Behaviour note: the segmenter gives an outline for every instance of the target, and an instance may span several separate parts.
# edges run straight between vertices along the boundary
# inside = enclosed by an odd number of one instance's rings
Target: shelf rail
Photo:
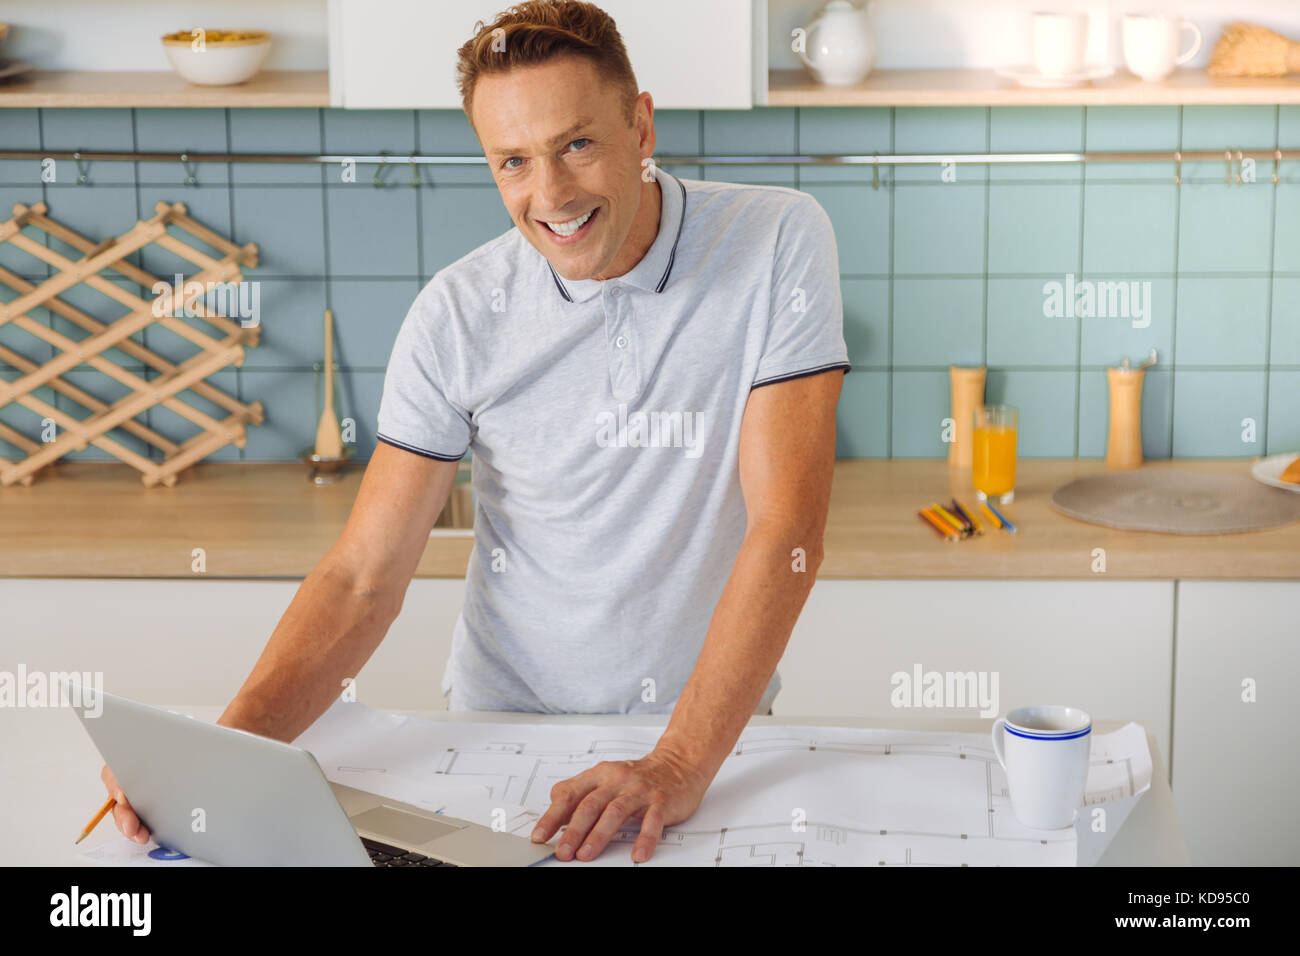
[[[1272,184],[1280,183],[1279,169],[1284,160],[1300,160],[1300,149],[1254,148],[1217,150],[1000,153],[860,154],[720,155],[662,155],[654,159],[660,165],[757,166],[763,165],[873,167],[873,187],[878,187],[880,166],[1137,163],[1146,162],[1174,163],[1174,184],[1181,183],[1183,162],[1225,162],[1225,183],[1240,182],[1243,161],[1273,161]],[[0,160],[70,160],[76,162],[80,173],[79,182],[85,183],[88,164],[95,162],[142,162],[179,163],[187,173],[187,182],[194,183],[194,164],[208,163],[317,164],[332,165],[348,163],[379,166],[374,175],[375,185],[382,185],[382,173],[392,167],[487,165],[483,155],[398,155],[381,152],[377,154],[238,153],[0,150]]]

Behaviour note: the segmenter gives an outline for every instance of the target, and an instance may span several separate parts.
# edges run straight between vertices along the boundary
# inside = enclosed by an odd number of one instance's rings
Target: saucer
[[[1108,77],[1114,74],[1115,68],[1106,64],[1086,68],[1078,73],[1059,76],[1045,76],[1032,66],[1024,66],[996,69],[995,73],[1000,77],[1012,80],[1025,87],[1042,89],[1051,88],[1066,88],[1076,86],[1091,81]]]

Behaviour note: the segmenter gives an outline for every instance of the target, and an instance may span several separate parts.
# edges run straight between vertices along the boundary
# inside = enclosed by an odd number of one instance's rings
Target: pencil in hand
[[[74,841],[74,845],[79,844],[102,820],[116,805],[116,799],[110,797],[84,828],[78,838]]]

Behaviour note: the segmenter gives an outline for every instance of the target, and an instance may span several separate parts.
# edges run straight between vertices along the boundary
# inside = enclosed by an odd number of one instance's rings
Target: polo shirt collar
[[[574,280],[561,278],[547,261],[558,295],[570,302],[583,302],[591,298],[609,281],[631,285],[649,292],[661,292],[667,285],[673,266],[684,223],[685,201],[685,187],[679,180],[655,164],[653,168],[660,187],[661,209],[658,233],[650,248],[638,263],[628,272],[611,280],[586,279]]]

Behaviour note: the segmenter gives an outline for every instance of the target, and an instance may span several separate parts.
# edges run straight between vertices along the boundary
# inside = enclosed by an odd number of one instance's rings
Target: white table
[[[79,855],[82,850],[120,837],[108,818],[79,846],[72,845],[76,835],[107,798],[99,776],[103,761],[71,710],[59,708],[0,708],[0,796],[0,865],[86,865]],[[1080,865],[1125,866],[1188,866],[1188,853],[1158,746],[1149,730],[1147,736],[1153,764],[1153,781],[1097,860],[1099,839],[1083,821],[1076,825]],[[978,719],[888,717],[868,719],[765,716],[751,718],[752,726],[809,725],[988,733],[992,722]],[[486,712],[454,713],[443,710],[404,710],[397,713],[437,720],[473,722],[480,721],[539,724],[568,722],[617,726],[664,727],[667,715],[629,716],[566,715],[562,716]],[[161,705],[213,723],[223,707],[167,704]],[[1095,732],[1104,733],[1120,728],[1124,721],[1094,721]]]

